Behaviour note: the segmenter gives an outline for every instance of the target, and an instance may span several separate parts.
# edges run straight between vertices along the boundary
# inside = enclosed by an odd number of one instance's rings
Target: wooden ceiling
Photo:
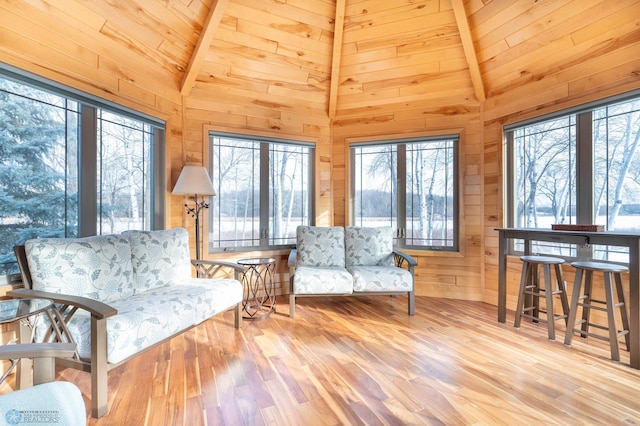
[[[212,98],[270,108],[286,107],[306,114],[343,119],[401,110],[464,108],[542,79],[553,79],[556,74],[574,69],[595,61],[606,61],[608,53],[636,45],[640,36],[640,2],[634,0],[191,0],[32,0],[0,4],[0,14],[18,30],[22,23],[7,20],[20,19],[29,20],[35,13],[50,16],[47,31],[55,31],[55,42],[73,63],[93,60],[94,55],[102,60],[101,67],[122,68],[132,83],[150,80],[166,85],[166,89],[188,97],[193,93],[210,92]],[[10,32],[4,32],[5,42],[10,42]],[[76,49],[78,39],[83,41],[83,49]],[[42,18],[33,21],[42,25]]]

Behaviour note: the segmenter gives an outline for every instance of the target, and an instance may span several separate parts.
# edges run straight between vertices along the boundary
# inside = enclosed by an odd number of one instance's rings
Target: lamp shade
[[[206,168],[201,166],[191,166],[188,165],[184,166],[174,187],[172,194],[179,195],[195,194],[197,195],[212,196],[216,195],[210,178]]]

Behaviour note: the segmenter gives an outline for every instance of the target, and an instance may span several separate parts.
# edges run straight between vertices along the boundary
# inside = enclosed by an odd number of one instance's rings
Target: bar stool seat
[[[628,272],[628,267],[611,263],[584,261],[570,263],[576,270],[575,281],[569,315],[567,331],[565,338],[565,345],[571,346],[574,331],[585,338],[589,336],[610,341],[611,359],[615,361],[620,361],[618,340],[621,336],[625,337],[626,350],[629,350],[629,323],[627,315],[621,277],[621,272]],[[605,301],[592,298],[592,288],[593,272],[602,272],[604,276],[604,283]],[[590,318],[591,309],[607,312],[607,326],[591,323]],[[617,331],[615,308],[619,308],[622,325],[622,330]],[[608,337],[603,335],[590,332],[590,327],[608,331]],[[576,323],[577,311],[578,307],[582,307],[582,319]],[[584,282],[584,292],[582,285],[582,275],[586,276]],[[615,292],[611,280],[612,274],[615,282]],[[582,326],[576,329],[578,325]]]
[[[555,337],[555,321],[561,319],[567,322],[569,311],[569,307],[565,283],[562,277],[561,265],[565,262],[561,257],[537,256],[520,256],[523,263],[514,327],[519,328],[522,317],[531,318],[534,322],[543,321],[548,323],[548,338],[553,341]],[[557,294],[560,298],[562,309],[562,314],[555,314],[552,301]],[[538,273],[538,265],[542,265],[544,276],[544,286],[541,285]],[[540,309],[539,298],[544,298],[546,302],[545,310]],[[555,267],[555,283],[551,279],[551,264]],[[546,319],[540,319],[539,313],[545,313]]]

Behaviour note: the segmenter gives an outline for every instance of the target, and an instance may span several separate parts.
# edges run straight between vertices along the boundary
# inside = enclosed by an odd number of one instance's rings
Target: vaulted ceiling
[[[557,73],[580,67],[589,62],[607,60],[606,54],[632,46],[640,39],[640,2],[631,0],[240,0],[31,0],[1,7],[25,20],[32,13],[49,14],[52,18],[48,25],[57,35],[53,42],[73,61],[91,60],[96,51],[106,67],[122,68],[132,83],[146,79],[160,81],[187,98],[194,90],[214,92],[216,100],[246,99],[246,104],[293,108],[339,120],[379,112],[424,108],[465,108],[535,81],[554,78]],[[87,50],[64,50],[66,41],[83,39]],[[15,19],[5,13],[3,20]]]

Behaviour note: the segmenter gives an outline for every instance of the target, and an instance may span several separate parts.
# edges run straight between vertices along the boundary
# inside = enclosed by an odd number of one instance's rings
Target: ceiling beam
[[[338,93],[339,79],[342,51],[342,46],[344,30],[345,13],[346,5],[346,0],[336,0],[336,14],[334,28],[334,38],[332,59],[331,74],[328,112],[330,120],[331,119],[335,118],[336,114]]]
[[[228,0],[213,0],[209,13],[205,21],[199,38],[182,81],[180,91],[182,96],[188,96],[195,82],[198,73],[202,65],[206,52],[209,48],[214,34],[220,22],[228,4]]]
[[[452,0],[452,4],[455,17],[461,38],[464,51],[476,97],[479,102],[483,102],[486,98],[484,86],[473,41],[470,30],[469,25],[464,6],[463,0]]]

